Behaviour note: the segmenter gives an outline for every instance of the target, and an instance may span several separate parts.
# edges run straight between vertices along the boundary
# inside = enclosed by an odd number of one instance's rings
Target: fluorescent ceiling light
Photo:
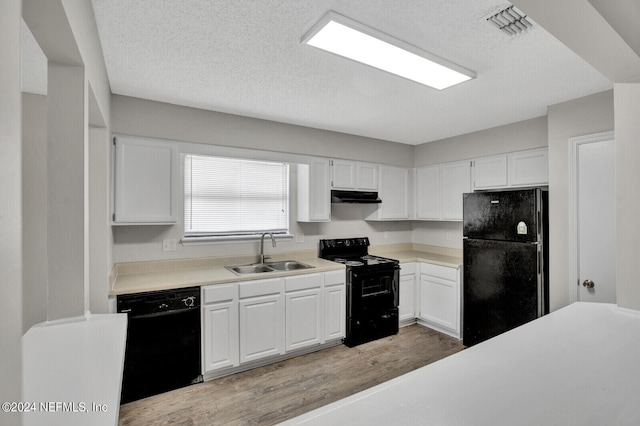
[[[302,37],[301,42],[408,79],[431,87],[440,90],[460,83],[476,77],[475,73],[388,35],[338,14],[330,11]]]

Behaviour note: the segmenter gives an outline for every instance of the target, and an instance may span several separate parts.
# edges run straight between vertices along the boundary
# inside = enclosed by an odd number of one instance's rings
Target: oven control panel
[[[368,247],[370,244],[367,236],[360,238],[336,239],[327,240],[323,240],[323,244],[327,247],[333,248],[350,247]]]

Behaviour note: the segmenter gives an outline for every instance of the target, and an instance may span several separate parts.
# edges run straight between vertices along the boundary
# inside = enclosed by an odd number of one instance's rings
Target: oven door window
[[[362,298],[382,296],[391,294],[393,290],[393,276],[384,276],[380,277],[367,277],[362,279],[361,286],[361,294]]]
[[[348,307],[352,314],[381,311],[391,309],[397,307],[398,294],[398,272],[395,270],[388,270],[382,271],[354,271],[351,277],[351,300]]]

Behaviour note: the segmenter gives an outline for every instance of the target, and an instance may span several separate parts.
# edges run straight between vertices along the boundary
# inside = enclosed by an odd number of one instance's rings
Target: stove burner
[[[345,258],[336,258],[332,259],[333,261],[352,267],[364,266],[365,265],[369,266],[383,264],[391,263],[395,263],[396,261],[392,259],[385,258],[371,255],[364,255],[362,256],[353,257]]]
[[[343,258],[335,258],[332,260],[338,263],[344,264],[347,266],[361,266],[365,263],[359,260],[350,260]]]

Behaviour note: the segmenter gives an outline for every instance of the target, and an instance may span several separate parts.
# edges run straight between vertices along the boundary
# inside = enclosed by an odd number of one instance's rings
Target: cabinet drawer
[[[329,286],[341,284],[345,284],[346,280],[346,271],[341,269],[341,270],[327,272],[324,274],[325,286]]]
[[[400,275],[406,275],[415,274],[416,272],[416,264],[415,262],[411,262],[409,263],[401,263],[400,266]]]
[[[248,282],[239,283],[239,298],[245,298],[281,293],[283,289],[282,279],[278,278],[273,279],[259,280]]]
[[[202,287],[202,303],[204,304],[216,302],[230,301],[236,299],[238,295],[237,284],[220,284],[218,285],[213,285],[205,287]]]
[[[426,263],[421,263],[421,274],[424,274],[440,278],[451,281],[457,281],[458,277],[458,269],[434,264]]]
[[[309,274],[307,275],[289,277],[285,278],[285,290],[286,292],[302,290],[321,287],[322,283],[322,274]]]

